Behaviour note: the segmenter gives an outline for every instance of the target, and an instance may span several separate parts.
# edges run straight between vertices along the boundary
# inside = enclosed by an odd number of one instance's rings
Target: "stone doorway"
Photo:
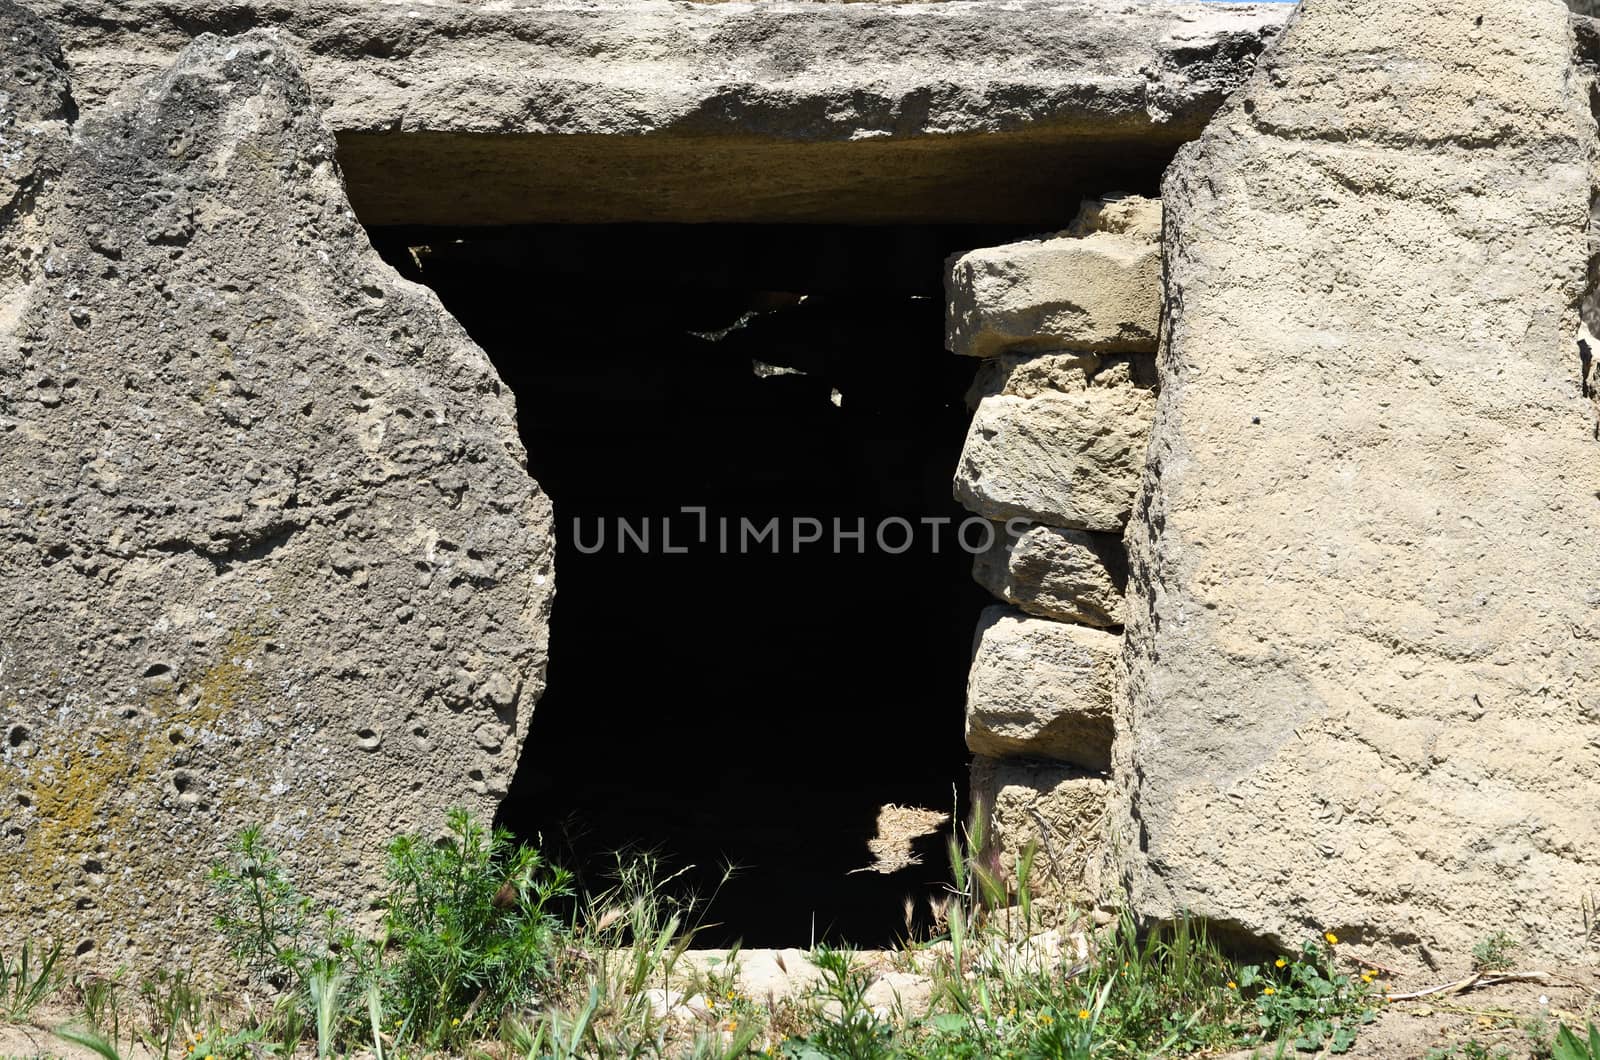
[[[951,499],[951,479],[967,428],[974,362],[944,352],[943,267],[950,252],[1002,242],[1034,230],[992,225],[712,225],[555,225],[461,230],[374,228],[374,243],[401,272],[434,288],[515,392],[530,471],[555,502],[558,554],[548,682],[500,819],[602,885],[616,848],[658,847],[699,891],[716,887],[726,861],[741,867],[717,897],[702,944],[806,945],[815,938],[883,946],[905,932],[907,897],[920,920],[946,869],[941,836],[930,833],[907,852],[920,863],[889,873],[869,870],[880,808],[889,804],[965,813],[968,758],[962,720],[973,631],[989,596],[976,584],[956,530],[969,515]],[[758,531],[778,519],[777,541],[740,538],[745,520]],[[801,542],[810,518],[822,524],[821,541]]]

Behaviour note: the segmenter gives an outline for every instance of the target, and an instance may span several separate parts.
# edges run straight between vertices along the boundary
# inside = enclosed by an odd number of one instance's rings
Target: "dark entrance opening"
[[[555,502],[558,545],[548,684],[500,821],[601,884],[615,850],[636,843],[660,849],[702,891],[715,885],[727,860],[740,869],[718,896],[699,944],[805,945],[816,939],[886,945],[905,932],[905,899],[925,917],[927,895],[948,876],[939,835],[919,840],[920,865],[889,874],[866,870],[880,806],[890,803],[964,813],[967,755],[961,735],[965,679],[977,615],[990,598],[972,582],[949,484],[970,415],[963,399],[974,365],[943,351],[942,261],[951,251],[1012,240],[1033,230],[989,226],[553,225],[494,229],[373,229],[374,241],[395,268],[433,287],[514,389],[531,472]],[[750,543],[744,529],[764,530],[777,518],[776,538]]]

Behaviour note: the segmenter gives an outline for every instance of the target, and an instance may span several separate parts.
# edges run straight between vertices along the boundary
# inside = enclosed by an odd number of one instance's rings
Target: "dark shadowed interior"
[[[918,843],[923,864],[888,875],[866,870],[879,807],[888,803],[950,811],[965,802],[964,689],[973,631],[988,596],[975,585],[954,528],[966,515],[951,499],[951,478],[969,417],[963,398],[975,365],[942,351],[942,264],[948,252],[1014,239],[1030,231],[989,226],[619,225],[459,230],[374,228],[375,243],[397,269],[433,287],[515,390],[530,470],[555,502],[558,546],[548,685],[500,821],[575,867],[591,887],[604,886],[613,851],[634,844],[658,849],[701,892],[714,888],[727,861],[739,868],[717,897],[700,944],[805,945],[815,938],[884,945],[905,931],[904,899],[913,898],[920,918],[946,872],[940,836]],[[913,547],[897,554],[878,547],[874,528],[896,516],[916,528]],[[780,536],[739,548],[741,518],[761,530],[776,515]],[[793,518],[821,520],[823,541],[796,543]],[[866,544],[831,539],[835,518],[848,530],[864,519]],[[682,507],[705,507],[707,542],[700,544],[700,518]],[[898,550],[906,532],[893,523],[885,543]],[[664,550],[662,518],[670,518],[673,549]],[[719,547],[721,518],[728,519],[729,549]],[[923,518],[951,520],[936,532]]]

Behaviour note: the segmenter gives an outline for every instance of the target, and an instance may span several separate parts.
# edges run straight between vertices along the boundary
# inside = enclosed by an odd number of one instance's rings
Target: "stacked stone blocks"
[[[972,798],[989,815],[991,852],[1008,874],[1027,845],[1036,841],[1035,892],[1073,900],[1102,900],[1113,708],[1119,672],[1127,561],[1121,539],[1138,489],[1155,402],[1153,363],[1161,311],[1160,203],[1143,197],[1117,195],[1086,203],[1070,228],[1050,237],[971,251],[947,263],[947,345],[954,353],[983,358],[968,398],[974,414],[954,482],[955,497],[968,509],[996,522],[995,546],[975,559],[974,578],[1004,603],[987,609],[979,622],[967,692],[966,740],[973,755]]]

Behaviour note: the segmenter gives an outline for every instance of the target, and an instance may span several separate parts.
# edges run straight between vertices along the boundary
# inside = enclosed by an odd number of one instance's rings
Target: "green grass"
[[[240,1006],[207,996],[184,974],[158,974],[129,986],[110,979],[79,984],[84,1014],[61,1034],[111,1060],[135,1045],[169,1060],[365,1054],[381,1059],[435,1055],[515,1057],[529,1060],[780,1056],[796,1060],[970,1060],[1005,1057],[1074,1059],[1202,1055],[1258,1046],[1267,1054],[1344,1052],[1377,1003],[1371,975],[1342,971],[1332,939],[1310,940],[1301,951],[1259,964],[1238,964],[1195,918],[1144,928],[1127,916],[1102,927],[1032,897],[1033,850],[1003,871],[987,855],[980,814],[950,844],[950,889],[935,936],[908,941],[893,963],[926,974],[933,987],[928,1011],[875,1007],[868,996],[877,973],[861,954],[821,945],[810,954],[816,983],[805,996],[773,1001],[739,993],[737,950],[721,965],[691,967],[685,959],[713,897],[687,895],[654,856],[619,857],[610,886],[584,895],[539,853],[458,813],[451,814],[444,840],[399,836],[388,849],[380,927],[365,934],[307,900],[258,829],[245,829],[211,877],[223,911],[216,924],[229,943],[254,1004]],[[29,1009],[56,984],[55,959],[36,960],[29,951],[0,978],[14,1011]],[[698,1016],[683,1017],[686,997],[702,999]],[[1561,1060],[1600,1060],[1589,1055],[1556,1053]]]
[[[0,951],[0,1013],[7,1021],[18,1022],[28,1019],[36,1007],[60,985],[58,967],[62,951],[60,944],[54,944],[41,954],[30,940],[23,940],[13,960]]]
[[[1553,1046],[1553,1060],[1600,1060],[1600,1028],[1590,1021],[1584,1032],[1576,1031],[1571,1027],[1564,1025],[1559,1028],[1556,1034]]]

